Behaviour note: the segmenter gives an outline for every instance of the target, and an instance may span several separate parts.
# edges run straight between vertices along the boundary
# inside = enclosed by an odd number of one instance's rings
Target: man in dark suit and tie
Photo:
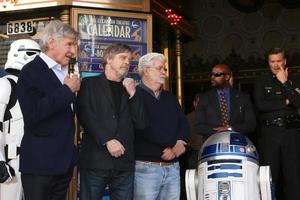
[[[25,199],[32,200],[65,200],[67,191],[72,174],[72,170],[76,161],[76,153],[74,143],[74,111],[75,93],[80,89],[80,78],[75,75],[68,75],[68,70],[67,66],[71,59],[76,56],[78,34],[72,27],[57,20],[50,22],[45,28],[40,44],[41,45],[42,53],[23,67],[17,85],[17,95],[24,118],[24,135],[21,143],[20,154],[20,167],[22,183],[24,189]]]
[[[135,161],[134,158],[134,128],[141,129],[145,127],[144,113],[143,104],[139,95],[135,88],[135,81],[130,78],[125,78],[129,69],[131,57],[131,50],[127,45],[119,44],[110,45],[104,52],[103,59],[104,72],[99,76],[84,78],[82,82],[81,89],[78,96],[78,114],[79,120],[84,129],[80,159],[80,176],[81,180],[80,185],[81,200],[100,200],[104,194],[105,187],[109,185],[110,197],[113,200],[132,200]]]
[[[196,127],[200,133],[206,138],[215,133],[219,133],[225,131],[235,131],[243,133],[248,134],[254,131],[256,126],[256,120],[252,105],[249,96],[236,90],[230,86],[230,78],[232,73],[228,65],[224,64],[219,64],[214,66],[211,73],[211,81],[213,88],[207,92],[203,95],[196,111]]]

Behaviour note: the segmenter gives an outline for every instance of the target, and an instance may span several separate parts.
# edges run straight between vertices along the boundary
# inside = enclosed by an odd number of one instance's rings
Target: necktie
[[[220,101],[220,107],[221,111],[222,123],[223,126],[227,126],[228,124],[228,116],[227,107],[227,103],[224,91],[222,91],[219,93],[220,97],[219,95]]]

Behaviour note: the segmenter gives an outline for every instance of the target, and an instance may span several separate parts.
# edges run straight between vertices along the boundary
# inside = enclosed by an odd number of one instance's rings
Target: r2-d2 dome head
[[[7,61],[5,65],[5,69],[14,69],[21,70],[24,65],[31,61],[35,58],[35,56],[39,54],[41,50],[39,44],[33,40],[29,39],[20,39],[15,41],[10,45],[10,49],[8,53]]]
[[[206,140],[201,149],[199,156],[200,164],[206,162],[221,160],[233,159],[240,160],[246,160],[253,163],[258,164],[259,162],[259,158],[258,153],[255,147],[251,141],[243,134],[237,132],[229,131],[228,132],[224,132],[220,134],[215,134],[211,136]]]
[[[271,200],[271,174],[269,166],[259,166],[259,158],[258,153],[255,147],[247,137],[241,133],[230,131],[229,132],[215,133],[208,138],[203,145],[199,153],[198,165],[197,169],[187,170],[185,180],[186,178],[186,183],[187,199],[190,200],[265,200]]]

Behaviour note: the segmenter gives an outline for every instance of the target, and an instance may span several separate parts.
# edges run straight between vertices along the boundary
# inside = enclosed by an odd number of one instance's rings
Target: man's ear
[[[229,81],[231,77],[231,74],[226,74],[225,77],[226,81]]]
[[[143,73],[146,75],[148,75],[150,68],[151,67],[144,67],[143,69]]]
[[[50,36],[47,40],[49,48],[50,49],[52,49],[55,43],[55,39],[54,38]]]
[[[106,60],[107,64],[110,64],[113,58],[112,56],[108,56]]]
[[[287,60],[288,59],[284,59],[284,68],[286,68]]]

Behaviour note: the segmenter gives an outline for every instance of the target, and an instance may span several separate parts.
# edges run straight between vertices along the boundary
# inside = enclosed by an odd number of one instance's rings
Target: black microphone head
[[[71,65],[75,65],[77,61],[75,57],[74,57],[70,59],[69,64]]]
[[[74,65],[75,65],[77,61],[76,62],[76,58],[70,58],[70,60],[68,66],[68,72],[69,74],[74,73],[75,69],[74,70]]]

